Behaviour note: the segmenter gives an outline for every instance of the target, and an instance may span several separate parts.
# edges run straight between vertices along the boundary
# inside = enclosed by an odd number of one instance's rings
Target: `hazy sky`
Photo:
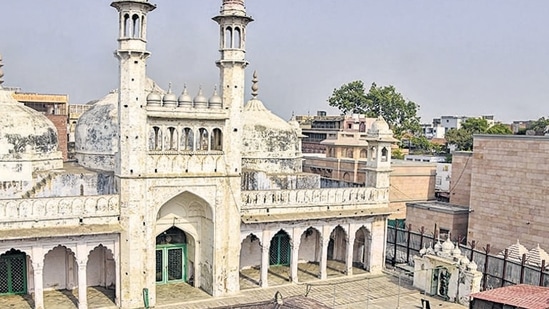
[[[319,0],[247,0],[247,12],[256,20],[247,27],[248,81],[254,69],[258,71],[260,82],[259,96],[267,107],[287,120],[293,111],[297,114],[315,113],[319,110],[338,113],[326,103],[333,89],[353,80],[363,80],[367,87],[373,82],[382,85],[392,84],[408,99],[419,104],[422,122],[431,122],[432,118],[444,115],[495,115],[496,119],[504,121],[535,119],[548,115],[549,87],[549,0]],[[117,48],[118,16],[108,0],[3,0],[0,9],[0,52],[4,57],[5,86],[17,86],[28,92],[69,93],[71,103],[82,103],[102,97],[110,90],[117,88],[118,64],[112,53]],[[221,0],[151,0],[158,8],[148,15],[148,49],[153,53],[148,62],[148,75],[166,90],[170,80],[178,94],[187,83],[193,97],[201,84],[208,97],[220,78],[215,62],[218,58],[218,25],[210,18],[218,14]]]

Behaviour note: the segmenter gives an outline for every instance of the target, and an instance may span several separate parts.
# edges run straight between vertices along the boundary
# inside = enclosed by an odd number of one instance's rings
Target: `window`
[[[383,147],[381,153],[381,161],[383,162],[387,162],[388,158],[388,149],[385,147]]]
[[[211,140],[211,149],[214,150],[221,150],[223,149],[222,144],[222,133],[220,129],[217,128],[212,131]]]
[[[233,32],[231,27],[227,27],[225,30],[225,38],[224,47],[227,48],[232,48],[233,46]]]
[[[208,135],[208,131],[204,128],[200,128],[199,131],[199,138],[197,147],[201,150],[208,150],[209,146]]]
[[[190,151],[194,150],[194,133],[192,129],[188,128],[184,128],[182,132],[181,143],[182,149],[185,150]]]
[[[234,30],[234,36],[235,34],[234,41],[234,47],[239,49],[242,48],[242,39],[241,32],[240,28],[236,27]]]
[[[161,132],[159,127],[155,126],[156,127],[153,127],[154,136],[153,141],[153,150],[161,150]]]

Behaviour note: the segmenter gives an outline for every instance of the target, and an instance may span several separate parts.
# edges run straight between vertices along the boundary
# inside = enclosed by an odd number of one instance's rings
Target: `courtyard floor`
[[[240,279],[241,291],[235,295],[223,297],[213,298],[206,293],[185,283],[158,285],[156,289],[157,303],[156,308],[174,309],[185,308],[194,309],[224,307],[234,305],[268,300],[273,299],[275,293],[279,292],[283,298],[300,295],[310,297],[331,307],[340,309],[349,308],[366,308],[377,309],[388,308],[413,309],[421,308],[421,298],[429,299],[432,308],[465,309],[466,307],[425,296],[411,286],[411,279],[403,275],[399,279],[396,273],[388,271],[376,276],[369,274],[360,268],[353,268],[353,276],[345,276],[342,272],[345,264],[333,261],[328,264],[328,279],[324,281],[317,280],[318,264],[308,263],[299,264],[299,284],[293,284],[288,281],[289,268],[281,266],[269,268],[269,288],[260,288],[258,284],[260,271],[254,268],[243,270]],[[45,309],[77,309],[77,289],[70,291],[48,291],[44,293]],[[113,301],[115,291],[91,286],[88,290],[88,303],[90,309],[107,309],[116,308]],[[33,301],[31,296],[0,296],[0,308],[27,309],[33,308]]]

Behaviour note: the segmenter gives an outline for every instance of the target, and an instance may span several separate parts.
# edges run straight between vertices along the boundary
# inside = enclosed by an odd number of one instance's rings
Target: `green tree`
[[[452,129],[445,133],[445,138],[447,143],[456,146],[457,150],[470,151],[473,149],[473,135],[476,134],[503,134],[501,135],[513,134],[509,127],[503,124],[496,124],[490,128],[487,120],[480,118],[469,118],[464,122],[462,123],[460,129]]]
[[[526,129],[526,131],[533,130],[535,133],[535,135],[543,135],[546,133],[549,126],[549,119],[544,118],[546,117],[542,117],[537,120],[532,122]]]
[[[499,123],[498,123],[487,129],[485,133],[488,134],[493,134],[508,135],[512,135],[513,133],[509,126]]]
[[[351,113],[364,114],[368,117],[376,117],[380,115],[385,119],[397,138],[401,137],[403,133],[409,132],[413,134],[419,132],[421,128],[419,118],[417,114],[419,107],[416,103],[405,99],[392,85],[382,87],[372,83],[368,93],[365,93],[364,83],[361,81],[354,81],[343,85],[338,89],[334,89],[333,93],[328,99],[329,105],[337,108],[344,114]]]

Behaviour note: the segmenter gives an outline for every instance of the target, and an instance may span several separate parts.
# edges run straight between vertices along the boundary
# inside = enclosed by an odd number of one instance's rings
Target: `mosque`
[[[254,20],[247,15],[244,0],[223,0],[220,13],[212,19],[219,24],[220,57],[216,64],[220,71],[219,88],[207,99],[201,89],[194,98],[186,88],[178,97],[170,88],[163,92],[147,75],[147,15],[157,8],[147,0],[116,0],[110,5],[118,11],[118,46],[115,55],[119,62],[119,86],[82,115],[76,127],[75,146],[77,162],[63,162],[55,127],[45,116],[14,100],[11,91],[2,88],[3,74],[0,70],[0,118],[0,295],[32,294],[35,308],[44,308],[44,291],[54,289],[77,289],[79,309],[88,307],[87,286],[103,286],[115,289],[115,303],[120,308],[138,308],[143,306],[143,290],[147,288],[150,306],[156,305],[156,285],[185,282],[216,297],[237,293],[240,289],[239,277],[242,270],[251,267],[260,268],[259,287],[267,287],[269,266],[280,265],[288,267],[288,282],[299,282],[298,263],[316,263],[320,280],[327,279],[327,261],[336,260],[345,264],[345,274],[351,276],[354,265],[373,273],[383,270],[391,159],[392,131],[381,117],[367,130],[365,147],[367,162],[365,169],[366,186],[359,188],[321,188],[319,176],[302,172],[301,131],[295,120],[286,121],[271,113],[260,100],[257,75],[252,76],[252,98],[245,102],[246,42],[247,25]]]

